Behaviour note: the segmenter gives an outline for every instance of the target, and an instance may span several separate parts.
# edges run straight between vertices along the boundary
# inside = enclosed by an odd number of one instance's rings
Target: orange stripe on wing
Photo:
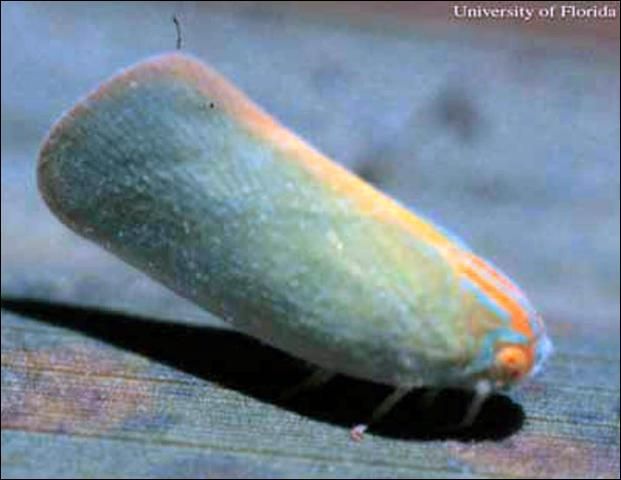
[[[487,262],[477,256],[464,251],[463,255],[466,259],[473,263],[475,266],[491,276],[495,280],[496,280],[508,291],[522,299],[526,299],[525,294],[512,282],[503,274],[494,268]]]
[[[533,336],[533,331],[529,319],[529,313],[513,295],[517,294],[524,298],[522,292],[511,282],[507,278],[481,259],[467,252],[462,253],[464,258],[460,264],[460,273],[476,284],[482,291],[501,306],[509,314],[511,323],[511,328],[529,339],[529,345],[524,350],[527,356],[528,366],[528,371],[532,367],[534,360],[534,351],[532,346]]]
[[[466,261],[461,264],[461,272],[474,282],[488,295],[506,310],[510,315],[513,328],[528,338],[532,338],[532,331],[528,317],[528,313],[517,300],[508,294],[507,290],[510,292],[520,292],[516,287],[511,285],[511,289],[503,288],[508,286],[505,282],[500,281],[501,275],[497,272],[493,271],[488,264],[483,270],[480,265],[484,262],[480,259],[475,262]],[[468,253],[467,258],[469,259],[473,256]]]

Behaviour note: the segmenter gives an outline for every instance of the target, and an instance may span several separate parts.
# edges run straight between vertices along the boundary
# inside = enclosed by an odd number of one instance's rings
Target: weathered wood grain
[[[454,419],[465,400],[458,394],[446,394],[432,408],[420,410],[416,394],[411,395],[360,445],[351,444],[346,428],[368,413],[383,392],[381,387],[340,377],[320,390],[286,403],[278,398],[286,386],[304,377],[305,367],[295,360],[236,333],[209,327],[196,327],[87,308],[63,306],[54,303],[4,299],[2,315],[2,426],[6,434],[19,431],[22,443],[29,432],[36,444],[45,438],[62,437],[62,446],[86,449],[86,456],[93,455],[98,441],[104,442],[110,464],[95,462],[100,473],[107,474],[164,476],[176,466],[188,475],[191,469],[227,468],[232,476],[346,475],[397,476],[493,476],[511,473],[518,476],[611,476],[618,467],[618,362],[604,353],[583,361],[575,361],[576,369],[565,368],[564,349],[571,351],[571,338],[560,337],[561,352],[551,363],[555,382],[535,381],[516,395],[519,406],[499,396],[491,400],[470,432],[445,431],[444,415]],[[124,468],[113,462],[114,452],[123,449],[123,441],[147,451]],[[89,466],[84,458],[76,465],[69,463],[65,472],[79,475],[78,464]],[[14,461],[13,472],[26,471],[30,463]],[[19,449],[12,440],[5,460]],[[578,389],[572,375],[584,378]],[[236,460],[250,454],[252,462]],[[149,452],[159,451],[156,462]]]

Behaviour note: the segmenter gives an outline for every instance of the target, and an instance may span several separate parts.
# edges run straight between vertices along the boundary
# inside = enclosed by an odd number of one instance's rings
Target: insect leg
[[[369,420],[366,424],[361,424],[354,426],[350,432],[351,438],[355,441],[361,441],[364,433],[367,430],[368,426],[378,421],[388,413],[412,388],[397,388],[388,396],[387,396],[373,412]]]
[[[281,400],[285,401],[288,400],[302,392],[316,388],[326,383],[336,375],[334,372],[329,371],[318,368],[302,381],[286,390],[281,394]]]
[[[436,400],[441,391],[441,388],[430,388],[425,390],[421,396],[419,402],[421,408],[426,410],[430,408]]]
[[[492,392],[492,386],[490,381],[486,380],[480,380],[475,386],[474,396],[462,421],[460,422],[459,427],[463,428],[471,426],[480,412],[483,405]]]

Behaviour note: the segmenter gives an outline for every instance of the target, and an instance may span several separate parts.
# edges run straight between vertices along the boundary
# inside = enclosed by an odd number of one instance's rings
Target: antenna
[[[176,49],[179,50],[182,48],[183,40],[182,41],[181,26],[179,20],[176,14],[173,14],[172,19],[173,22],[175,26],[176,32]]]

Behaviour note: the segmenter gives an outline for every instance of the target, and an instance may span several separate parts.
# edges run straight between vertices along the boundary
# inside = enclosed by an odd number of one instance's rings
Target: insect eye
[[[526,374],[530,369],[530,362],[528,354],[522,346],[508,345],[500,348],[496,355],[496,363],[505,376],[512,380],[517,380]]]

